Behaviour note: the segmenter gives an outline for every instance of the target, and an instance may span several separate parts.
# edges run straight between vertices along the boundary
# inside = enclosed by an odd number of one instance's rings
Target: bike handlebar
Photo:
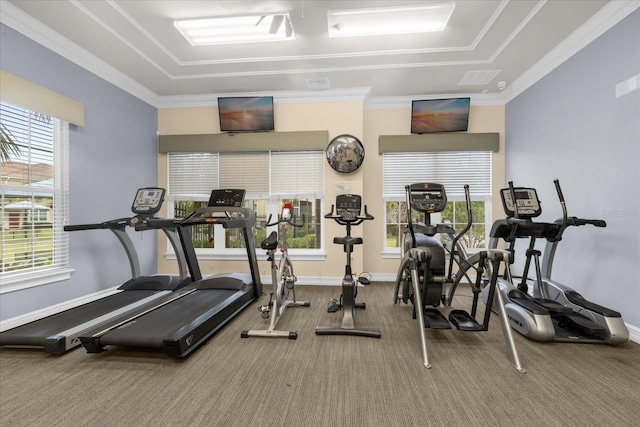
[[[305,217],[303,214],[302,218],[302,222],[300,223],[294,223],[293,220],[293,216],[289,218],[281,218],[279,214],[278,217],[277,215],[278,219],[276,222],[271,223],[271,220],[273,216],[274,215],[270,214],[266,222],[265,226],[270,226],[277,225],[281,223],[285,223],[295,227],[302,227],[305,223]]]
[[[342,225],[350,224],[353,225],[357,225],[361,224],[364,220],[372,220],[375,218],[367,212],[367,205],[363,205],[364,211],[364,215],[357,214],[352,217],[341,214],[334,214],[334,209],[335,205],[332,204],[330,212],[324,215],[324,218],[328,219],[332,219]]]

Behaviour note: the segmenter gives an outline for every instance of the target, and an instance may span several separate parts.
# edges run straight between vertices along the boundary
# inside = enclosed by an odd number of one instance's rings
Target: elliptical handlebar
[[[558,178],[553,181],[562,210],[562,217],[551,223],[536,222],[535,225],[545,226],[547,231],[540,237],[544,237],[548,242],[557,242],[561,240],[566,227],[571,226],[575,226],[592,225],[598,227],[607,227],[605,220],[595,219],[587,219],[575,217],[568,217],[566,203]],[[508,216],[506,219],[507,224],[511,226],[510,235],[504,238],[507,242],[514,241],[517,235],[519,226],[527,227],[534,224],[527,214],[525,219],[519,218],[519,211],[515,202],[516,198],[516,190],[513,185],[513,181],[509,181],[508,193],[514,203],[513,212],[507,211]],[[530,188],[525,188],[535,199],[534,205],[539,203],[535,194],[535,190]],[[517,190],[522,190],[519,186]],[[504,193],[502,193],[504,201]]]
[[[465,183],[464,187],[465,197],[467,212],[467,223],[463,229],[459,233],[454,236],[452,240],[451,245],[452,256],[450,256],[449,260],[448,279],[452,278],[453,267],[454,263],[454,258],[453,254],[456,250],[457,244],[460,239],[471,229],[473,221],[473,217],[472,213],[470,193],[469,185]],[[451,229],[455,232],[455,229]]]
[[[596,227],[606,227],[607,225],[605,220],[595,219],[586,219],[575,217],[568,217],[566,226],[577,226],[592,225]],[[561,224],[565,220],[562,218],[560,218],[555,221],[556,224]]]
[[[555,238],[558,242],[562,239],[562,235],[567,225],[568,219],[566,204],[560,185],[558,178],[553,180],[556,190],[561,206],[563,215],[562,217],[562,221],[558,230],[557,234]]]

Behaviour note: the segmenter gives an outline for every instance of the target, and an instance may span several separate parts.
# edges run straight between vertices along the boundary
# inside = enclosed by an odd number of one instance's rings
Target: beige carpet
[[[298,286],[297,297],[311,300],[311,308],[295,307],[286,311],[279,328],[299,330],[298,340],[256,338],[240,339],[242,329],[267,328],[268,320],[261,319],[256,307],[268,297],[252,305],[187,360],[176,360],[157,352],[113,347],[103,354],[86,354],[82,347],[60,357],[37,350],[0,348],[0,426],[7,426],[277,426],[579,426],[637,426],[640,413],[640,345],[630,343],[617,347],[603,345],[536,343],[515,334],[521,361],[528,372],[521,375],[509,364],[498,318],[494,315],[489,332],[427,331],[431,370],[423,368],[416,321],[411,318],[411,306],[392,304],[393,284],[375,283],[360,289],[357,300],[367,302],[367,309],[357,311],[357,326],[381,329],[382,339],[342,336],[315,336],[315,325],[340,325],[341,313],[326,313],[328,299],[339,296],[339,287]],[[454,308],[465,308],[471,298],[460,295],[454,302]]]

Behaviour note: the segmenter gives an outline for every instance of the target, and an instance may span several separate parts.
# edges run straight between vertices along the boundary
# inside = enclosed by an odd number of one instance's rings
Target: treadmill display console
[[[152,188],[142,188],[138,189],[131,209],[133,213],[138,214],[152,215],[158,212],[163,204],[166,189],[150,187]]]
[[[531,218],[539,216],[542,212],[536,190],[533,188],[526,188],[518,187],[514,189],[515,200],[517,207],[517,216],[520,218]],[[516,212],[510,189],[506,188],[500,192],[505,212],[509,217],[516,217]]]
[[[208,204],[209,207],[241,207],[244,200],[245,194],[245,190],[235,189],[220,189],[212,191]]]

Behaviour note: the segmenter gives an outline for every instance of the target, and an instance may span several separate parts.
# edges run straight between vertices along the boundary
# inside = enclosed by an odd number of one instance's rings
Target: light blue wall
[[[640,89],[616,99],[616,85],[640,73],[640,10],[637,10],[506,105],[506,177],[517,185],[536,187],[543,204],[543,220],[552,221],[561,216],[561,210],[552,182],[555,177],[560,180],[570,216],[605,219],[608,228],[582,227],[569,229],[559,246],[552,277],[576,289],[588,299],[621,312],[627,324],[640,328]]]
[[[0,28],[0,66],[3,70],[82,102],[84,106],[86,125],[81,128],[71,126],[70,138],[70,223],[92,223],[131,215],[130,208],[137,188],[157,185],[157,152],[156,145],[157,113],[156,109],[9,28],[3,24]],[[130,273],[126,256],[120,245],[111,232],[102,230],[71,233],[71,266],[75,271],[69,280],[0,295],[0,320],[6,319],[111,287],[124,282]],[[156,273],[156,237],[153,231],[131,235],[138,249],[143,273]]]

